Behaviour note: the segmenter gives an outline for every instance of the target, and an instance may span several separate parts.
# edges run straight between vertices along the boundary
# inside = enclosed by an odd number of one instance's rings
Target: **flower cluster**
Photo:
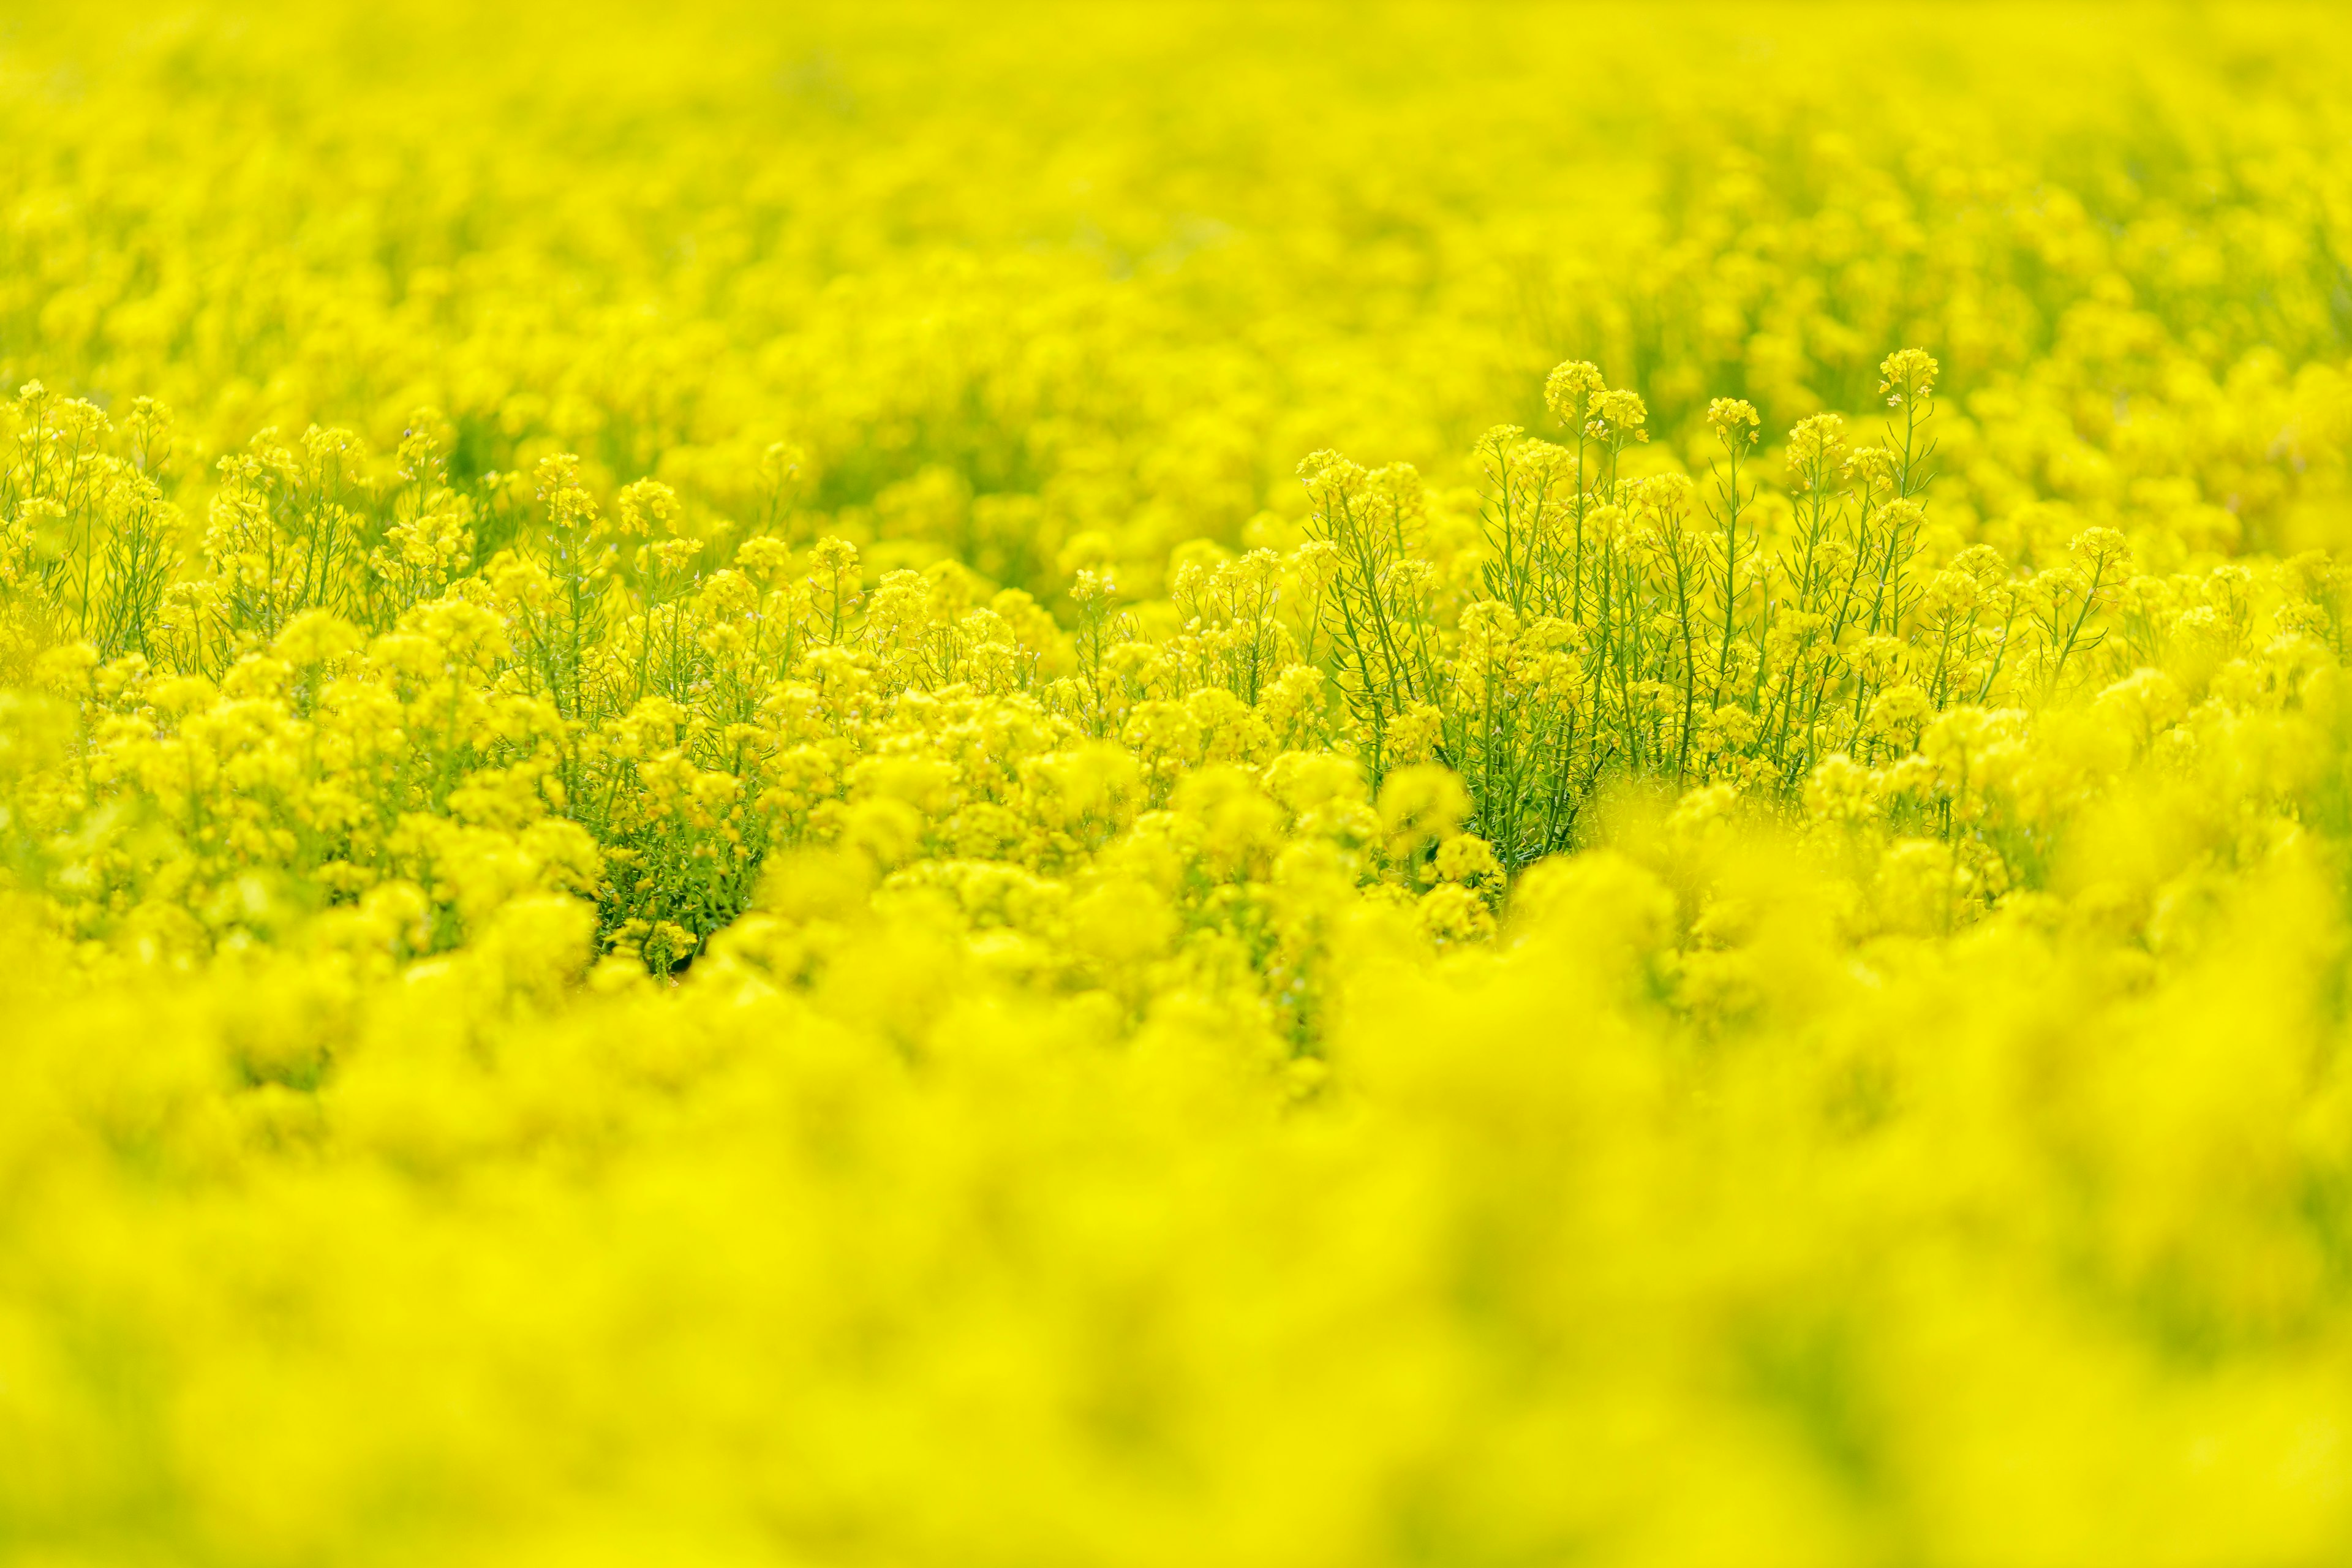
[[[2352,188],[2336,91],[2352,34],[2316,15],[2151,17],[2121,63],[2103,13],[1560,15],[1055,9],[498,13],[432,0],[147,16],[104,0],[23,23],[0,48],[0,1555],[53,1562],[1556,1563],[1935,1562],[2333,1562],[2352,1550],[2339,1367],[2352,1352]]]

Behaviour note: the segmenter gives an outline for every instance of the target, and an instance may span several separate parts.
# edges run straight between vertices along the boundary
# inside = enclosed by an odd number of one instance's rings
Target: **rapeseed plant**
[[[2317,10],[2152,16],[2127,61],[2104,13],[1127,11],[484,14],[416,0],[393,9],[27,13],[0,56],[0,920],[18,960],[0,1020],[0,1554],[29,1562],[1568,1563],[2334,1562],[2352,1538],[2343,1363],[2352,1352],[2352,1119],[2343,1061],[2352,914],[2350,214],[2337,82],[2352,35]]]

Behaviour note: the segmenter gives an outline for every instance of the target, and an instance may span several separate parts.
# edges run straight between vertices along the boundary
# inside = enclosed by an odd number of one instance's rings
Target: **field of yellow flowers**
[[[672,5],[91,2],[0,11],[0,1561],[30,1565],[805,1564],[816,1568],[1540,1568],[1552,1564],[2306,1564],[2352,1552],[2352,25],[2326,8]]]

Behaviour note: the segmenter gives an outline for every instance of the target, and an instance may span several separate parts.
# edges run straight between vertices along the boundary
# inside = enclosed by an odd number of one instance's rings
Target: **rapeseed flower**
[[[2095,10],[1509,17],[1509,49],[1455,11],[838,10],[492,15],[434,1],[149,15],[108,3],[20,17],[0,57],[0,924],[17,959],[0,997],[0,1556],[33,1562],[1527,1563],[2333,1562],[2346,1554],[2352,1165],[2343,998],[2352,937],[2351,351],[2339,80],[2352,33],[2317,11],[2144,17],[2127,58]]]

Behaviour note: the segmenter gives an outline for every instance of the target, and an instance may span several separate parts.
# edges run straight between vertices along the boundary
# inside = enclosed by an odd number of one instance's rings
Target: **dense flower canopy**
[[[19,957],[0,994],[0,1556],[33,1563],[1509,1563],[2322,1562],[2352,1549],[2352,685],[2351,29],[2326,10],[2091,8],[935,7],[114,5],[12,16],[0,56],[0,920]]]

